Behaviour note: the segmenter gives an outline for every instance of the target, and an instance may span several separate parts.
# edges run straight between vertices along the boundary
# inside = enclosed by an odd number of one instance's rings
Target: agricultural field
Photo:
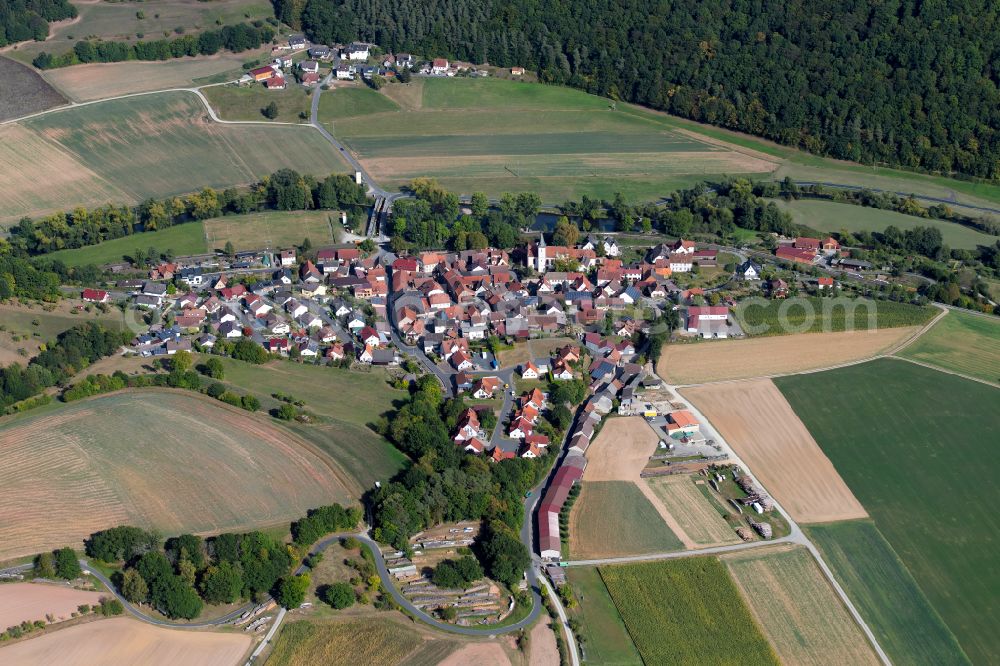
[[[940,230],[945,243],[955,249],[975,249],[977,245],[993,245],[1000,237],[988,235],[972,228],[944,220],[927,219],[891,211],[821,200],[800,199],[792,201],[774,200],[777,205],[791,214],[794,222],[810,227],[820,233],[831,233],[845,230],[852,233],[862,231],[881,232],[891,225],[903,230],[919,227],[930,227]]]
[[[90,264],[101,265],[118,262],[134,256],[135,251],[139,249],[144,252],[152,246],[161,252],[169,250],[176,256],[202,254],[210,250],[205,239],[205,229],[202,221],[190,221],[163,229],[141,233],[105,241],[95,245],[56,251],[45,256],[50,259],[63,261],[67,266],[81,266]]]
[[[999,389],[895,359],[884,359],[828,372],[779,378],[775,383],[906,566],[974,663],[987,663],[1000,649],[1000,636],[993,629],[1000,624],[1000,608],[995,603],[995,590],[1000,588],[1000,570],[995,565],[1000,521],[994,509],[1000,500],[1000,486],[991,481],[1000,471],[1000,458],[990,448],[1000,430]]]
[[[0,121],[12,119],[48,109],[66,103],[64,97],[31,68],[8,58],[0,56],[0,77],[5,82],[0,92]]]
[[[203,87],[202,92],[207,98],[219,117],[224,120],[251,120],[265,122],[294,123],[308,123],[311,101],[312,89],[295,84],[294,80],[290,80],[285,90],[269,90],[259,85],[244,87],[233,85]],[[261,111],[273,101],[278,109],[278,116],[273,120],[264,116]]]
[[[324,452],[351,476],[361,488],[368,488],[376,481],[389,479],[404,466],[407,457],[368,426],[394,407],[392,403],[405,397],[405,392],[389,387],[384,372],[377,370],[367,373],[327,367],[276,361],[264,366],[256,366],[237,360],[222,358],[225,370],[225,383],[242,393],[252,393],[260,399],[264,409],[271,409],[281,404],[271,396],[275,393],[283,393],[305,401],[305,409],[322,418],[309,426],[292,424],[291,429]]]
[[[919,327],[900,327],[861,331],[847,331],[779,336],[754,337],[750,338],[665,345],[657,365],[657,374],[676,385],[683,385],[771,376],[809,371],[862,360],[892,351],[919,331]]]
[[[77,40],[89,37],[134,43],[140,39],[151,40],[176,37],[182,34],[195,34],[204,29],[216,29],[219,25],[239,23],[247,20],[274,16],[270,3],[260,0],[217,0],[207,3],[196,0],[169,0],[138,7],[134,3],[92,2],[82,0],[74,3],[78,11],[78,18],[50,24],[49,37],[45,42],[24,42],[8,53],[11,57],[28,64],[33,58],[43,51],[58,54],[71,50]]]
[[[710,557],[693,557],[683,559],[637,564],[600,567],[600,574],[645,664],[778,664],[779,660],[763,635],[728,572],[718,559]]]
[[[611,666],[639,666],[642,662],[622,619],[596,567],[571,567],[566,570],[568,580],[579,603],[576,608],[570,610],[570,615],[578,620],[581,626],[579,634],[585,644],[583,650],[587,662]]]
[[[142,664],[146,666],[173,666],[178,663],[187,666],[236,666],[242,663],[251,645],[251,636],[239,633],[184,631],[157,627],[134,619],[119,617],[74,626],[0,648],[0,661],[10,666],[32,666],[38,664],[58,664],[62,666],[90,666],[94,664]]]
[[[417,632],[394,621],[355,620],[346,622],[298,620],[286,623],[279,633],[268,661],[272,666],[302,666],[327,663],[351,663],[394,664],[403,663],[406,656],[418,649],[423,641]]]
[[[75,311],[77,304],[64,300],[57,304],[47,305],[30,305],[14,303],[0,303],[0,367],[16,362],[24,364],[30,358],[37,354],[41,344],[54,340],[58,334],[78,324],[89,321],[96,321],[108,327],[117,328],[122,327],[122,314],[115,308],[105,314],[94,307],[90,313],[85,310]]]
[[[777,165],[762,156],[736,151],[669,128],[656,113],[615,112],[606,100],[567,88],[496,79],[429,79],[399,87],[422,87],[419,103],[410,91],[379,94],[377,103],[371,92],[355,88],[339,88],[321,97],[321,120],[333,123],[333,130],[361,159],[370,173],[385,186],[402,186],[416,176],[434,176],[447,188],[464,193],[479,190],[495,195],[505,191],[537,191],[545,201],[561,201],[584,193],[609,197],[618,189],[631,198],[654,198],[675,187],[725,173],[769,174]]]
[[[244,64],[258,61],[267,62],[270,57],[269,47],[255,51],[246,51],[239,53],[224,51],[211,56],[187,57],[162,61],[127,61],[112,63],[92,63],[48,70],[41,73],[45,80],[74,102],[86,102],[129,94],[195,86],[237,80],[245,73]]]
[[[81,604],[93,605],[99,603],[101,597],[107,595],[101,592],[74,589],[58,584],[16,582],[0,584],[0,625],[7,627],[19,624],[24,621],[45,620],[51,614],[56,622],[70,619]]]
[[[866,637],[805,548],[796,547],[782,550],[761,550],[723,555],[721,559],[733,578],[759,624],[783,663],[802,665],[814,664],[818,666],[832,663],[877,666],[880,662]]]
[[[740,542],[734,530],[727,522],[719,510],[698,488],[694,483],[698,480],[705,484],[704,478],[695,477],[695,479],[687,475],[671,475],[671,476],[647,478],[643,481],[661,501],[667,510],[679,524],[680,529],[696,546],[712,546]]]
[[[124,392],[82,401],[44,412],[9,420],[0,429],[0,447],[6,454],[0,477],[7,499],[0,511],[0,561],[80,542],[93,531],[121,524],[131,524],[158,529],[165,534],[245,529],[276,524],[302,515],[307,509],[332,502],[351,502],[362,490],[334,462],[301,439],[262,416],[256,416],[189,393],[153,390]]]
[[[820,550],[825,561],[893,663],[932,666],[969,663],[957,640],[931,605],[910,573],[874,524],[869,521],[846,521],[829,524],[804,526],[805,531],[810,539]]]
[[[842,479],[834,465],[816,442],[786,398],[770,379],[709,385],[684,389],[683,393],[714,426],[769,492],[796,521],[823,522],[867,517],[865,509]],[[798,377],[822,377],[818,374]]]
[[[346,164],[317,131],[305,127],[219,124],[211,121],[200,99],[188,92],[170,92],[101,102],[58,111],[0,128],[0,163],[8,164],[8,195],[0,223],[79,206],[92,207],[109,203],[134,203],[149,197],[164,197],[187,193],[206,186],[220,188],[252,182],[284,166],[319,176],[348,169]]]
[[[570,557],[575,560],[594,559],[681,550],[686,546],[670,529],[657,510],[636,483],[628,481],[591,481],[583,480],[581,493],[571,512],[569,527],[569,547]],[[609,524],[609,516],[615,516],[613,529]]]
[[[948,314],[917,340],[900,351],[899,356],[995,383],[1000,383],[1000,318],[993,316],[979,316],[951,309]]]
[[[337,243],[333,229],[341,227],[336,213],[329,211],[300,211],[294,212],[268,211],[264,212],[225,216],[206,220],[203,224],[207,245],[210,250],[220,250],[230,241],[237,251],[263,248],[282,248],[299,245],[307,237],[315,248]]]
[[[940,311],[935,308],[881,300],[838,298],[799,297],[782,300],[752,301],[739,303],[734,309],[736,318],[743,329],[749,336],[768,336],[793,334],[847,331],[865,331],[873,329],[919,326],[927,323]]]

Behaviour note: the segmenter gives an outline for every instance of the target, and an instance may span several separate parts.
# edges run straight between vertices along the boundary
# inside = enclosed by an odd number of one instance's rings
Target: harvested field
[[[470,664],[476,664],[476,666],[511,666],[511,662],[500,644],[495,642],[489,643],[470,643],[457,650],[440,662],[437,666],[466,666]],[[544,623],[539,623],[536,627],[536,631],[531,631],[531,641],[532,659],[529,663],[533,666],[550,666],[558,661],[558,652],[556,649],[556,661],[545,661],[535,662],[534,657],[537,629],[543,628],[552,636],[551,631],[544,627]],[[554,636],[551,640],[551,647],[555,649]],[[545,637],[538,637],[539,642]]]
[[[92,605],[98,603],[101,597],[107,595],[100,592],[79,590],[63,585],[40,583],[18,583],[0,584],[0,626],[7,627],[26,621],[45,620],[50,613],[58,621],[70,619],[72,613],[76,613],[78,605],[85,604]]]
[[[765,487],[798,522],[823,522],[867,517],[866,512],[779,390],[769,379],[689,388],[681,391],[710,421]]]
[[[614,557],[682,550],[686,545],[667,525],[658,511],[634,481],[590,481],[584,480],[580,495],[571,511],[569,527],[569,547],[570,557],[575,560]],[[613,516],[613,526],[608,520]]]
[[[307,443],[264,418],[188,393],[168,391],[130,391],[78,402],[40,416],[26,416],[0,427],[0,449],[5,459],[0,478],[7,499],[0,510],[0,561],[79,542],[94,531],[124,523],[156,528],[167,534],[245,529],[287,521],[322,503],[349,502],[361,490],[338,466]]]
[[[715,557],[692,557],[683,559],[637,564],[601,567],[599,571],[645,664],[715,664],[719,665],[778,664],[778,660],[754,619],[725,568]]]
[[[843,522],[808,526],[804,528],[811,541],[819,548],[825,561],[893,663],[925,666],[962,665],[970,663],[952,633],[930,603],[896,553],[871,521],[845,521]]]
[[[73,101],[82,102],[129,94],[174,88],[189,87],[206,82],[205,79],[221,78],[225,80],[237,80],[244,72],[242,64],[255,59],[269,57],[269,50],[263,49],[257,52],[249,51],[238,53],[225,52],[210,56],[188,57],[157,62],[132,61],[84,64],[44,71],[43,77]]]
[[[868,664],[875,666],[881,663],[866,638],[805,548],[797,547],[778,551],[770,550],[725,555],[720,558],[726,566],[756,619],[783,663],[801,665],[849,664],[853,665]]]
[[[272,666],[311,666],[317,664],[346,663],[384,664],[402,664],[405,657],[420,646],[421,638],[415,631],[388,620],[373,621],[369,619],[343,622],[296,621],[285,623],[278,635],[267,663]]]
[[[674,475],[663,477],[643,479],[642,483],[648,486],[677,523],[685,535],[695,544],[700,547],[722,545],[741,541],[717,509],[698,489],[689,475]]]
[[[334,222],[339,228],[339,220],[335,220],[336,213],[328,211],[313,211],[287,212],[272,211],[266,212],[227,216],[205,220],[203,224],[209,249],[221,249],[230,241],[237,251],[255,249],[263,247],[280,248],[301,244],[304,238],[309,238],[314,248],[333,244],[337,241],[333,234]]]
[[[1000,319],[994,316],[980,316],[952,310],[947,315],[913,343],[900,351],[899,356],[995,383],[1000,383]]]
[[[251,645],[251,638],[246,634],[184,631],[161,628],[128,618],[114,618],[70,627],[0,649],[0,661],[9,666],[34,666],[38,664],[57,664],[61,666],[92,666],[96,664],[142,664],[146,666],[235,666],[241,662]]]
[[[249,183],[284,166],[320,176],[347,169],[346,164],[318,132],[308,127],[253,125],[225,125],[212,122],[201,100],[188,92],[169,92],[96,103],[50,113],[0,128],[0,163],[14,167],[6,170],[13,178],[0,223],[13,221],[24,215],[34,216],[78,206],[92,207],[105,204],[137,202],[147,198],[185,194],[206,186],[220,188]]]
[[[920,331],[918,327],[883,328],[871,331],[848,331],[751,338],[736,340],[709,341],[687,344],[665,344],[656,372],[673,384],[693,384],[803,372],[865,359],[888,352]]]
[[[548,621],[543,617],[535,626],[530,635],[530,653],[529,666],[553,666],[559,663],[559,652],[554,631],[562,631],[554,621]],[[483,662],[476,660],[477,665]]]
[[[0,78],[4,83],[0,90],[0,121],[20,117],[61,105],[66,101],[63,96],[31,68],[8,58],[0,56]]]
[[[996,602],[1000,579],[996,556],[1000,522],[995,508],[1000,502],[1000,486],[995,481],[1000,469],[997,434],[1000,430],[1000,389],[896,359],[888,358],[818,374],[784,377],[775,382],[871,517],[956,637],[972,663],[989,663],[1000,650],[1000,607]]]
[[[585,481],[638,480],[641,472],[656,449],[658,437],[641,416],[607,418],[600,432],[586,452],[588,463],[585,473]]]

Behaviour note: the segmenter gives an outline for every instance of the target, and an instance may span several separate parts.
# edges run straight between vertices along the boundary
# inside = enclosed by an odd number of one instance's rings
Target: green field
[[[169,250],[176,256],[199,254],[207,252],[204,227],[202,221],[192,221],[155,231],[136,234],[85,247],[59,251],[45,255],[50,259],[59,260],[70,266],[78,266],[90,264],[100,265],[122,261],[126,257],[132,257],[136,249],[140,249],[144,252],[151,246],[162,252]]]
[[[930,330],[900,352],[900,356],[996,383],[1000,383],[1000,318],[993,316],[980,316],[952,310]]]
[[[767,160],[738,153],[671,129],[659,114],[612,110],[607,100],[568,88],[496,79],[425,79],[406,85],[392,84],[379,93],[367,89],[350,87],[338,88],[321,96],[320,117],[350,146],[380,183],[400,187],[416,176],[434,176],[451,189],[466,193],[480,189],[494,195],[504,191],[536,190],[545,201],[559,201],[585,193],[610,197],[618,190],[635,199],[654,198],[705,177],[718,177],[726,173],[769,173],[777,165]]]
[[[974,663],[988,663],[1000,647],[1000,637],[994,629],[1000,622],[1000,608],[996,604],[996,590],[1000,588],[1000,570],[996,566],[996,554],[1000,544],[1000,518],[994,509],[1000,502],[1000,486],[994,480],[1000,469],[996,433],[1000,431],[1000,390],[896,359],[882,359],[828,372],[774,379],[777,385],[855,495],[859,499]]]
[[[110,202],[126,203],[187,193],[206,187],[220,188],[253,182],[283,167],[318,176],[349,169],[336,150],[313,128],[276,125],[226,125],[212,122],[199,99],[188,92],[170,92],[101,102],[50,113],[0,128],[0,162],[9,166],[9,192],[0,220],[9,222],[23,215],[35,216],[53,210],[67,210],[79,206],[92,207]]]
[[[578,602],[578,606],[569,613],[580,622],[581,626],[578,636],[583,645],[583,652],[586,662],[612,666],[637,666],[642,663],[639,655],[596,567],[573,567],[566,570],[568,579]]]
[[[792,201],[776,200],[777,205],[791,214],[795,222],[812,228],[822,233],[872,231],[883,232],[890,224],[902,230],[918,227],[931,227],[941,231],[944,242],[952,248],[974,249],[979,245],[993,245],[1000,237],[992,236],[953,222],[923,218],[885,210],[829,201],[800,199]]]
[[[236,530],[284,523],[321,504],[355,501],[362,487],[322,453],[264,415],[253,415],[191,392],[156,390],[133,390],[62,405],[6,421],[0,428],[0,447],[4,452],[4,464],[0,471],[0,484],[6,496],[0,511],[0,561],[66,545],[76,545],[94,531],[126,523],[156,529],[166,534]]]
[[[246,87],[231,85],[206,87],[202,90],[219,117],[226,120],[250,120],[266,122],[308,123],[312,90],[295,83],[294,79],[288,77],[286,90],[269,90],[260,85]],[[278,109],[278,116],[273,119],[266,118],[261,111],[273,101]]]
[[[107,40],[138,42],[137,34],[143,34],[145,41],[178,37],[180,33],[189,34],[216,28],[220,25],[244,22],[249,18],[263,18],[274,15],[269,3],[258,0],[214,0],[210,3],[196,0],[164,0],[139,7],[135,3],[89,2],[74,3],[78,10],[79,20],[73,23],[65,22],[51,24],[48,42],[28,42],[20,45],[9,55],[28,64],[40,52],[58,53],[71,50],[76,40],[92,37]],[[142,10],[143,18],[136,17],[138,10]]]
[[[582,491],[572,510],[569,529],[570,558],[580,560],[682,550],[684,546],[662,519],[657,511],[633,481],[584,481]],[[614,538],[609,538],[608,516],[615,516]]]
[[[385,381],[386,375],[377,369],[367,373],[336,368],[277,361],[261,367],[227,358],[222,358],[225,371],[225,382],[241,392],[251,392],[260,399],[266,410],[282,404],[272,397],[272,393],[283,393],[305,401],[306,410],[321,417],[320,423],[308,426],[292,426],[294,430],[328,454],[365,489],[377,480],[386,481],[402,468],[406,459],[392,444],[367,427],[392,408],[392,403],[404,397],[405,393],[392,388]]]
[[[894,663],[932,666],[969,663],[954,636],[931,605],[897,555],[871,521],[847,521],[838,523],[804,526],[807,535],[819,548],[826,562],[876,637],[880,645]]]
[[[778,664],[778,659],[757,625],[725,567],[714,557],[692,557],[683,559],[640,564],[600,567],[600,574],[645,664]]]
[[[267,662],[273,666],[303,666],[317,664],[340,663],[395,664],[403,663],[405,657],[419,647],[422,639],[416,632],[392,621],[367,619],[344,622],[331,622],[301,620],[287,623],[282,627]]]
[[[762,336],[820,332],[835,332],[849,330],[869,330],[875,328],[891,328],[921,325],[929,321],[939,312],[936,308],[881,300],[838,298],[797,297],[780,300],[757,300],[741,302],[734,310],[736,318],[747,335]]]
[[[225,216],[204,221],[205,235],[209,249],[223,249],[227,241],[232,243],[236,251],[264,248],[282,248],[300,244],[307,237],[315,248],[338,242],[333,230],[341,228],[337,213],[330,211],[297,211],[293,212],[269,211],[257,213]]]

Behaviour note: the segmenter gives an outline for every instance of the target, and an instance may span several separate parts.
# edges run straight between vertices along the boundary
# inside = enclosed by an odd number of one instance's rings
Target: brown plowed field
[[[872,331],[855,331],[801,334],[682,344],[667,344],[657,365],[657,373],[673,384],[692,384],[802,372],[869,358],[892,349],[918,331],[918,327],[884,328]]]
[[[824,522],[868,517],[865,509],[855,497],[772,381],[763,379],[689,388],[681,391],[709,420],[768,490],[798,522]]]
[[[127,618],[115,618],[71,627],[0,649],[0,662],[8,666],[35,666],[39,664],[51,664],[61,666],[93,666],[101,664],[141,664],[145,666],[234,666],[240,663],[251,644],[250,636],[239,633],[215,633],[165,629]]]
[[[74,589],[64,585],[41,583],[11,583],[0,586],[0,627],[8,627],[26,621],[45,620],[47,615],[52,614],[56,621],[68,620],[81,604],[96,605],[102,596],[108,596],[99,592]],[[0,653],[0,664],[4,661]]]
[[[658,440],[657,436],[641,416],[608,418],[602,429],[586,452],[588,463],[585,473],[585,481],[606,481],[619,480],[638,481],[640,473],[655,450]]]

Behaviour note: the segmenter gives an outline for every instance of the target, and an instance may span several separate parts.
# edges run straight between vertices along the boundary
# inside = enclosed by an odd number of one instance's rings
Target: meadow
[[[140,233],[105,241],[95,245],[58,251],[46,255],[49,259],[62,261],[69,266],[79,266],[91,264],[101,265],[123,261],[127,257],[132,257],[138,248],[144,252],[151,246],[162,252],[169,250],[176,256],[203,254],[209,250],[205,238],[205,230],[202,221],[191,221],[154,231]]]
[[[571,567],[566,570],[568,580],[578,601],[576,608],[570,610],[570,615],[580,623],[579,637],[584,644],[583,651],[587,661],[610,666],[637,666],[642,663],[639,655],[596,567]]]
[[[805,547],[781,550],[766,550],[729,554],[721,557],[767,637],[783,663],[819,666],[832,663],[875,666],[880,663],[868,640],[840,600]]]
[[[710,557],[693,557],[684,559],[638,564],[600,567],[600,574],[645,664],[778,664],[779,660],[760,630],[728,572],[718,559]]]
[[[683,544],[664,522],[654,507],[633,481],[584,481],[582,491],[571,512],[569,530],[570,555],[573,560],[590,559],[682,550]],[[614,526],[614,538],[609,538],[608,516],[617,516]]]
[[[863,331],[877,329],[916,326],[927,323],[939,312],[936,308],[882,300],[839,298],[798,297],[781,300],[762,300],[745,301],[734,307],[735,317],[748,336],[766,336],[804,333],[835,332],[848,330]]]
[[[289,79],[286,90],[269,90],[260,85],[245,87],[233,85],[203,87],[202,92],[207,98],[218,116],[225,120],[250,120],[266,122],[301,123],[308,123],[312,90],[296,84],[293,79]],[[273,101],[278,109],[278,115],[273,119],[266,118],[261,111]]]
[[[968,660],[954,636],[934,609],[896,553],[871,521],[847,521],[835,523],[803,526],[810,539],[820,550],[825,561],[893,663],[927,666],[969,664]]]
[[[0,223],[79,206],[92,207],[109,203],[134,203],[150,197],[160,198],[192,192],[206,186],[220,188],[253,182],[285,166],[316,176],[347,170],[346,164],[317,131],[302,126],[226,125],[212,122],[199,98],[187,92],[169,92],[101,102],[54,112],[0,128],[0,162],[8,165],[9,191]]]
[[[900,351],[899,356],[996,383],[1000,383],[1000,317],[975,315],[951,309],[948,314],[914,342]]]
[[[31,305],[12,303],[0,304],[0,367],[15,362],[25,363],[39,351],[41,345],[53,341],[58,334],[78,324],[88,321],[96,321],[110,328],[122,328],[122,314],[115,308],[106,313],[92,307],[91,311],[77,311],[67,300],[54,306]],[[23,348],[24,354],[19,353]]]
[[[333,502],[352,502],[361,488],[320,451],[260,414],[255,416],[193,394],[160,390],[119,393],[86,400],[7,421],[0,429],[0,448],[6,453],[0,483],[8,495],[0,514],[0,561],[66,545],[76,545],[94,531],[123,523],[158,529],[165,534],[234,530],[271,525],[292,519],[312,507]]]
[[[758,156],[736,152],[670,129],[654,114],[617,113],[606,100],[571,89],[496,79],[426,79],[412,83],[387,86],[382,94],[351,87],[338,88],[321,96],[320,118],[361,158],[373,176],[388,185],[401,186],[418,175],[436,176],[446,187],[465,193],[480,189],[494,195],[504,191],[536,190],[545,201],[559,201],[584,193],[608,196],[619,188],[631,198],[652,198],[695,179],[727,173],[769,173],[776,165]]]
[[[341,227],[336,213],[329,211],[267,211],[263,212],[226,216],[204,220],[205,236],[209,250],[222,250],[229,241],[237,251],[264,248],[282,248],[300,244],[307,237],[315,248],[336,243],[334,229]]]
[[[852,233],[862,231],[881,232],[891,225],[903,230],[919,227],[931,227],[941,231],[944,242],[952,248],[965,249],[974,249],[979,245],[993,245],[1000,237],[988,235],[974,229],[949,221],[922,218],[891,211],[821,200],[802,199],[793,201],[775,200],[777,205],[791,214],[795,222],[809,227],[821,233],[839,232],[845,230]]]
[[[1000,636],[992,629],[1000,624],[1000,608],[995,603],[995,590],[1000,589],[1000,570],[995,566],[1000,522],[994,508],[1000,501],[1000,487],[992,481],[1000,471],[1000,457],[994,449],[1000,429],[999,390],[897,359],[883,359],[828,372],[779,378],[775,383],[908,569],[974,663],[987,663],[1000,647]]]

